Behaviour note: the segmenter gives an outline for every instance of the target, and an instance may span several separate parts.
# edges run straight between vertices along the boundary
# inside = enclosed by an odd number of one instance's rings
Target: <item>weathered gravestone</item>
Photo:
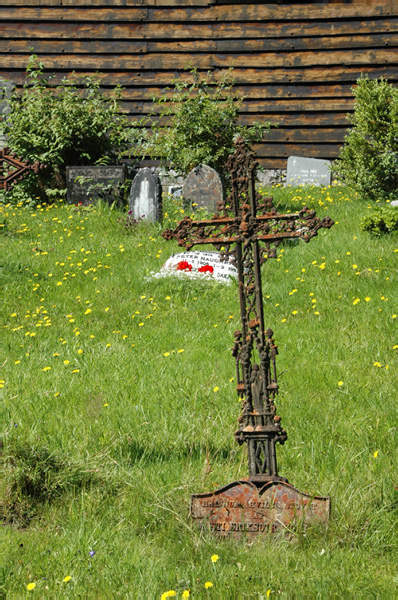
[[[162,220],[162,189],[159,177],[157,173],[153,173],[149,168],[143,168],[139,170],[132,183],[129,196],[129,208],[131,215],[134,219],[144,219],[151,222],[156,222]]]
[[[302,185],[309,185],[326,186],[330,185],[331,179],[331,162],[327,160],[323,160],[303,157],[292,156],[288,158],[286,184],[295,187]]]
[[[182,194],[185,206],[190,207],[195,210],[202,208],[207,210],[208,212],[213,213],[217,211],[219,204],[223,199],[223,192],[222,183],[220,177],[216,171],[207,165],[199,165],[189,172],[183,183]]]
[[[3,147],[7,145],[7,140],[3,128],[4,120],[11,111],[11,107],[9,101],[12,95],[15,88],[14,82],[5,80],[0,77],[0,147]]]
[[[71,166],[66,168],[67,196],[67,202],[74,204],[78,204],[89,205],[99,199],[107,200],[111,203],[122,203],[122,196],[121,189],[126,177],[126,166]]]
[[[276,444],[285,442],[288,436],[281,426],[281,418],[276,414],[275,399],[278,389],[276,367],[277,350],[271,329],[265,329],[264,323],[261,266],[267,259],[276,257],[275,247],[283,240],[301,239],[307,242],[317,235],[319,229],[332,227],[333,221],[329,218],[318,219],[315,212],[305,207],[297,214],[279,214],[272,204],[272,198],[261,199],[255,192],[254,174],[256,167],[253,153],[248,150],[242,137],[235,141],[236,152],[227,162],[233,190],[213,219],[197,221],[185,217],[174,230],[163,231],[164,238],[177,240],[179,245],[189,250],[196,244],[211,244],[225,253],[234,252],[238,271],[241,329],[235,332],[235,342],[232,352],[236,366],[237,391],[243,406],[235,439],[240,444],[246,443],[248,448],[249,479],[234,482],[214,492],[192,495],[191,500],[191,516],[203,527],[223,536],[254,535],[314,522],[327,522],[330,509],[330,498],[310,496],[297,490],[278,474],[276,455]],[[254,362],[255,354],[259,358]]]

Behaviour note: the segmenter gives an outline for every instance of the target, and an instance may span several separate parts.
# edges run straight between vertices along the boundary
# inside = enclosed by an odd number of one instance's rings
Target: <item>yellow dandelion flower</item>
[[[106,307],[105,310],[105,312],[108,312],[109,311],[109,307]]]
[[[71,373],[79,373],[80,369],[75,369],[71,371],[73,372]]]
[[[374,452],[373,457],[376,458],[378,457],[379,451],[378,450]]]
[[[42,371],[46,372],[47,371],[51,370],[51,367],[49,366],[47,366],[43,368]]]
[[[80,349],[76,352],[80,355],[84,352],[82,351],[84,350]]]
[[[87,308],[84,314],[87,315],[91,313],[92,311],[92,309],[88,308]]]
[[[168,598],[173,597],[177,595],[176,591],[172,590],[170,590],[168,591],[163,593],[161,597],[161,600],[166,600]]]
[[[371,300],[370,297],[365,297],[365,302],[369,302]]]
[[[361,299],[358,298],[354,299],[353,304],[354,305],[358,304],[360,301],[360,300]]]
[[[190,590],[184,590],[182,593],[182,598],[189,598],[190,596]]]
[[[295,310],[293,312],[292,310],[292,315],[295,315],[299,313],[297,312],[299,311]]]
[[[165,357],[170,356],[170,353],[168,352],[166,352],[163,354]]]
[[[64,365],[66,366],[71,362],[69,360],[64,360]]]
[[[214,553],[211,557],[211,561],[214,563],[216,563],[218,561],[219,557],[219,555],[215,554]]]
[[[342,386],[343,385],[343,381],[339,381],[338,384],[340,386]]]
[[[213,391],[216,392],[219,390],[219,387],[217,386],[213,388]]]
[[[28,591],[32,591],[36,587],[36,583],[32,582],[32,583],[27,584],[26,588]]]
[[[208,589],[213,587],[213,583],[209,581],[207,581],[204,585],[205,589]]]
[[[72,579],[72,577],[68,575],[69,576],[65,576],[63,580],[63,582],[67,583],[68,582]]]

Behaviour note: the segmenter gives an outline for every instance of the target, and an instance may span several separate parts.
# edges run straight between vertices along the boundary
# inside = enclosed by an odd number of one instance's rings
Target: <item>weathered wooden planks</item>
[[[189,62],[203,72],[211,71],[216,81],[222,79],[229,67],[234,66],[235,89],[246,96],[240,110],[240,123],[249,125],[254,121],[268,121],[278,125],[256,149],[262,165],[275,168],[286,165],[286,157],[292,154],[329,158],[335,158],[346,133],[348,112],[353,110],[352,88],[361,74],[377,77],[383,76],[398,84],[398,2],[394,0],[353,0],[349,3],[330,1],[320,4],[237,2],[231,0],[167,0],[3,0],[0,10],[0,76],[11,79],[21,88],[29,55],[34,51],[44,63],[48,73],[54,72],[53,85],[73,72],[90,75],[100,71],[98,77],[106,95],[117,83],[126,87],[122,92],[122,108],[132,122],[148,115],[152,109],[151,97],[158,94],[176,78],[191,82],[193,77],[183,69]]]
[[[159,22],[215,21],[259,21],[266,20],[285,21],[299,19],[304,21],[313,20],[384,16],[398,16],[398,10],[395,0],[385,0],[367,4],[363,2],[327,4],[291,4],[281,5],[277,3],[260,4],[256,1],[250,4],[216,5],[206,0],[191,1],[187,0],[173,3],[181,5],[177,8],[172,6],[172,1],[164,2],[161,9],[155,2],[135,0],[123,1],[111,0],[107,2],[103,0],[91,0],[85,4],[76,0],[74,2],[66,0],[48,0],[44,3],[39,0],[3,0],[4,10],[10,19],[30,21],[35,18],[59,20],[68,19],[76,21],[122,21],[141,20]],[[102,8],[92,8],[101,4]]]
[[[30,39],[103,40],[108,39],[117,41],[124,40],[154,41],[159,40],[177,41],[192,40],[240,40],[245,39],[252,40],[285,38],[289,39],[297,37],[301,38],[321,36],[332,37],[341,35],[380,34],[397,32],[397,19],[390,17],[386,19],[366,21],[362,19],[354,22],[346,21],[331,25],[329,22],[297,22],[293,21],[276,23],[271,23],[267,21],[242,23],[236,22],[197,23],[193,21],[185,23],[168,22],[160,23],[131,21],[127,23],[114,21],[105,22],[86,22],[52,21],[34,20],[28,24],[23,21],[11,21],[3,20],[0,26],[1,39]]]
[[[0,53],[28,54],[33,52],[39,54],[99,54],[103,55],[124,54],[160,53],[193,55],[195,53],[231,53],[254,52],[258,53],[271,52],[314,50],[319,51],[319,39],[315,37],[301,37],[299,38],[273,38],[249,40],[215,40],[163,41],[155,42],[136,40],[116,40],[111,39],[101,40],[92,39],[88,40],[79,40],[5,39],[0,39]],[[328,50],[373,49],[397,48],[398,18],[396,22],[397,32],[376,34],[327,36],[327,42]]]

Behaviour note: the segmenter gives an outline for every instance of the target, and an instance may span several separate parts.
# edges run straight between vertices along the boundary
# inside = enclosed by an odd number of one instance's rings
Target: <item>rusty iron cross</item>
[[[275,444],[285,442],[288,436],[282,428],[274,403],[278,388],[276,366],[277,347],[274,342],[272,330],[264,327],[263,300],[261,278],[261,266],[267,259],[276,257],[276,247],[284,240],[299,238],[307,242],[322,228],[329,228],[335,223],[328,217],[318,219],[315,212],[305,207],[297,214],[279,214],[273,206],[271,198],[262,198],[255,192],[255,172],[257,165],[253,153],[247,146],[241,136],[235,142],[236,149],[226,165],[231,177],[231,192],[225,201],[220,203],[218,211],[210,220],[194,220],[185,216],[174,230],[165,230],[162,234],[166,240],[175,239],[179,245],[188,250],[195,245],[211,244],[221,251],[222,260],[234,260],[238,271],[241,329],[235,332],[235,341],[232,353],[236,361],[238,395],[244,402],[235,437],[239,444],[246,442],[248,447],[249,480],[258,485],[271,481],[288,481],[278,475]]]
[[[40,169],[45,168],[45,165],[40,165],[38,161],[34,162],[31,166],[27,161],[23,161],[21,157],[17,157],[8,148],[0,148],[0,189],[2,188],[8,190],[13,184],[21,179],[30,171],[37,173]]]

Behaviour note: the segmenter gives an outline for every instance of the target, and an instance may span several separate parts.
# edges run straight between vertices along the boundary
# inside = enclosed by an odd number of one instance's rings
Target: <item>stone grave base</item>
[[[191,516],[199,525],[222,537],[246,537],[251,538],[263,533],[272,533],[284,530],[292,534],[295,527],[315,523],[327,523],[330,515],[330,498],[308,495],[301,492],[288,483],[277,481],[268,482],[262,487],[258,487],[249,481],[241,480],[232,483],[214,492],[191,495]]]

